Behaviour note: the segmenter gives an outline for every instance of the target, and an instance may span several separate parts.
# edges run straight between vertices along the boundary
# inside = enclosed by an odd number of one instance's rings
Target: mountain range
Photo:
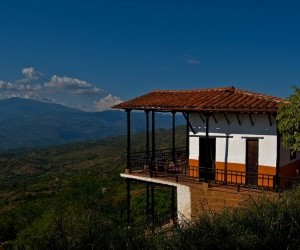
[[[87,112],[57,104],[43,102],[29,99],[15,98],[0,100],[0,152],[42,147],[87,140],[94,140],[105,137],[125,134],[127,123],[126,112],[117,110],[112,110],[100,112]],[[132,122],[131,128],[133,132],[136,132],[145,130],[145,116],[144,112],[131,112]],[[158,113],[156,116],[156,128],[171,128],[172,124],[172,120],[170,115]],[[183,124],[183,118],[179,117],[175,119],[177,125]]]

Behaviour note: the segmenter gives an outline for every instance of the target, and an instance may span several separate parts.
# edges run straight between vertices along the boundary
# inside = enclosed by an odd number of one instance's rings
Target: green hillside
[[[24,240],[31,242],[29,238],[39,234],[42,242],[46,242],[47,235],[41,236],[36,230],[46,234],[51,232],[55,235],[56,229],[50,228],[61,219],[61,227],[68,227],[73,223],[74,230],[88,230],[81,233],[90,240],[96,236],[89,230],[94,230],[98,233],[102,232],[103,228],[93,228],[99,226],[105,226],[109,233],[109,227],[114,223],[121,225],[125,223],[126,189],[124,181],[119,175],[125,167],[126,157],[126,136],[119,136],[92,141],[53,147],[16,154],[1,154],[0,160],[0,242],[10,241],[16,239],[22,245]],[[133,188],[133,205],[136,204],[136,218],[143,220],[144,212],[140,205],[144,200],[144,187],[137,184]],[[159,147],[164,149],[171,146],[171,130],[159,129],[156,135],[156,140]],[[156,198],[158,212],[164,212],[170,206],[165,206],[165,196],[169,195],[169,190],[161,189]],[[145,144],[145,133],[137,133],[132,136],[133,151],[143,149]],[[177,137],[179,145],[184,145],[184,131],[182,126]],[[69,232],[69,237],[77,237],[75,232]],[[164,201],[160,207],[160,200]],[[33,238],[32,243],[37,241]]]
[[[111,110],[100,112],[83,112],[85,111],[69,108],[61,105],[20,98],[10,98],[12,99],[0,100],[0,153],[19,150],[30,149],[83,141],[92,140],[118,135],[124,135],[126,132],[127,121],[126,112],[117,110]],[[131,127],[132,131],[136,132],[145,130],[145,116],[144,112],[131,112],[132,122]],[[156,122],[157,128],[171,128],[172,124],[171,116],[157,113],[156,118]],[[183,125],[183,116],[177,116],[177,125]]]
[[[125,220],[126,216],[126,190],[125,181],[118,175],[125,167],[126,137],[122,136],[26,152],[18,154],[0,154],[0,248],[7,249],[299,249],[300,243],[300,187],[283,194],[277,194],[270,198],[263,196],[259,200],[250,198],[238,208],[227,209],[219,214],[212,213],[209,209],[198,220],[183,227],[176,227],[165,233],[158,228],[153,232],[146,228],[136,227],[128,227]],[[135,183],[132,187],[132,215],[138,224],[145,219],[145,186]],[[155,201],[157,213],[165,213],[170,207],[170,189],[166,188],[156,189]],[[157,144],[161,148],[166,148],[170,146],[171,130],[157,130]],[[145,135],[138,133],[132,136],[133,150],[141,150],[145,144]],[[178,129],[177,146],[181,146],[185,144],[183,127]]]

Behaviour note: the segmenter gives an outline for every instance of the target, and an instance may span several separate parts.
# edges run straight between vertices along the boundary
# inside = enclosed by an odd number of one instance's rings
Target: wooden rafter
[[[269,123],[271,127],[273,123],[272,124],[272,119],[270,113],[268,113]]]
[[[201,118],[201,119],[204,124],[205,121],[201,114],[202,113],[198,113],[200,118]]]
[[[188,125],[193,133],[193,134],[197,134],[196,133],[189,120],[187,116],[187,113],[186,115],[183,111],[182,113],[186,120],[188,124]]]
[[[241,125],[241,121],[239,116],[236,112],[236,115],[239,125]]]
[[[217,125],[218,122],[214,114],[212,114],[214,120]]]
[[[250,122],[251,120],[251,125],[254,126],[253,119],[252,120],[252,116],[253,115],[249,114]]]
[[[225,112],[224,115],[224,116],[229,126],[230,122]]]

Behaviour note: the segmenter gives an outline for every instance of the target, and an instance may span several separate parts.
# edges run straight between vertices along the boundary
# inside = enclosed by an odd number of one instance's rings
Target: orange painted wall
[[[216,168],[217,172],[215,176],[215,180],[220,181],[225,181],[226,178],[227,177],[227,182],[232,183],[245,184],[246,182],[246,165],[244,164],[234,163],[216,162]],[[276,172],[276,168],[272,166],[267,166],[259,165],[258,170],[258,183],[257,183],[259,186],[272,187]],[[190,171],[189,173],[191,177],[198,177],[199,175],[198,162],[197,160],[191,160],[191,158],[189,162],[190,166]],[[225,175],[225,168],[227,166],[227,175],[226,177]],[[300,164],[299,166],[299,172],[300,170]]]
[[[189,176],[192,177],[198,178],[199,176],[199,169],[198,160],[190,159],[189,159]]]
[[[246,180],[245,177],[245,171],[246,169],[245,164],[219,162],[216,162],[216,168],[218,171],[218,175],[217,173],[215,179],[221,181],[225,181],[226,178],[227,180],[227,182],[234,183],[239,183],[244,184]],[[225,176],[225,170],[227,166],[227,176]]]
[[[198,160],[190,159],[189,160],[189,165],[192,166],[198,166]]]
[[[259,165],[258,170],[258,185],[261,186],[272,187],[274,183],[276,172],[276,167],[269,166],[265,166]]]

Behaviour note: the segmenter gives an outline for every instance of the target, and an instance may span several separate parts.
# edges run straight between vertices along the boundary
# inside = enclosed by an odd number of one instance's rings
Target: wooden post
[[[176,218],[175,205],[175,187],[172,187],[171,206],[171,218],[174,223]]]
[[[130,192],[130,179],[126,179],[127,185],[127,222],[129,226],[131,222],[130,213],[130,198],[131,200]]]
[[[150,203],[149,196],[149,183],[147,183],[146,186],[146,216],[148,222],[149,220],[149,207]]]
[[[149,156],[150,147],[149,144],[150,146],[149,139],[149,110],[147,110],[145,111],[146,115],[146,154],[148,158]]]
[[[228,168],[228,153],[229,141],[229,137],[227,134],[226,139],[225,154],[225,164],[224,169],[225,167],[224,171],[225,169],[224,174],[224,181],[227,185],[227,176],[228,170],[227,172]]]
[[[150,177],[153,177],[153,172],[154,168],[153,170],[154,164],[153,166],[155,159],[155,112],[153,109],[152,114],[152,150],[150,171]]]
[[[276,191],[279,189],[280,181],[279,173],[280,163],[280,147],[281,149],[280,145],[281,141],[280,140],[280,134],[277,128],[277,147],[276,154],[277,154],[276,159],[276,168],[275,183],[273,183],[273,186]],[[278,121],[277,123],[277,127],[278,127]]]
[[[175,165],[175,116],[176,112],[174,111],[172,111],[172,160]]]
[[[188,160],[189,154],[189,113],[187,113],[186,116],[187,123],[186,124],[186,156]]]
[[[154,223],[155,217],[155,207],[154,192],[154,186],[152,183],[151,188],[151,215],[152,223]]]
[[[206,143],[205,148],[205,162],[204,160],[205,164],[205,180],[207,183],[208,179],[208,165],[210,154],[209,132],[209,114],[206,114],[206,134],[205,138],[206,140],[205,145]]]
[[[127,115],[127,168],[129,171],[127,172],[130,172],[131,166],[131,154],[130,156],[131,150],[131,117],[130,115],[131,109],[126,109]]]

